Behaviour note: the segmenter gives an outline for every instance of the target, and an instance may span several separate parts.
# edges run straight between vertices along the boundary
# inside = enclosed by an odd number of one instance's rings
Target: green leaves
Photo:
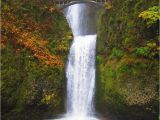
[[[158,56],[159,49],[158,45],[154,42],[148,42],[145,46],[139,47],[138,46],[135,50],[136,55],[145,57],[152,58],[156,56],[157,55]]]
[[[144,56],[148,56],[150,52],[150,49],[147,47],[138,47],[140,48],[136,48],[136,54],[139,55]]]
[[[149,9],[144,11],[140,13],[138,17],[142,18],[142,19],[147,21],[147,25],[151,25],[155,23],[160,19],[160,15],[158,11],[159,11],[160,8],[158,6],[154,6],[150,8]]]
[[[111,54],[109,58],[111,59],[115,57],[119,58],[123,56],[124,54],[124,53],[121,49],[113,48]]]
[[[157,90],[158,80],[158,73],[157,69],[158,65],[158,53],[160,49],[159,45],[158,34],[158,21],[160,18],[160,16],[158,12],[159,8],[157,5],[158,1],[156,0],[151,1],[145,0],[124,0],[123,2],[119,0],[115,0],[110,2],[113,4],[106,3],[106,10],[103,14],[100,21],[101,23],[100,28],[98,34],[97,47],[98,55],[97,60],[98,76],[97,85],[98,95],[97,99],[99,100],[97,106],[101,106],[102,112],[110,110],[111,112],[115,111],[124,119],[149,119],[156,119],[157,114],[158,112],[156,108],[158,100],[158,94]],[[156,111],[153,115],[152,111]]]

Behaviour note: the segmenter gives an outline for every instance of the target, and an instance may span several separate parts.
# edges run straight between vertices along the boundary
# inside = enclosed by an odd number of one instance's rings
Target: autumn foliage
[[[45,64],[57,67],[61,67],[63,66],[63,62],[61,56],[55,55],[50,53],[47,47],[48,44],[48,40],[46,40],[41,36],[34,33],[38,31],[38,32],[43,34],[42,31],[44,31],[48,26],[45,24],[41,24],[37,23],[30,19],[25,19],[25,17],[16,17],[18,16],[14,15],[14,11],[8,7],[3,7],[2,10],[2,19],[1,23],[2,31],[2,37],[1,44],[2,48],[6,46],[8,44],[12,45],[16,52],[19,52],[25,49],[29,50],[31,55],[36,58],[42,63],[46,63]],[[23,15],[25,16],[25,14]]]

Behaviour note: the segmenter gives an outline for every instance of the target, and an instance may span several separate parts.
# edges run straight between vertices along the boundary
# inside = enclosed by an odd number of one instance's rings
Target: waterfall
[[[96,35],[87,35],[85,36],[75,36],[74,39],[73,43],[70,50],[69,59],[67,69],[67,94],[67,113],[72,116],[72,115],[77,116],[86,116],[94,113],[93,98],[95,86],[95,55],[96,39]]]
[[[90,24],[94,22],[93,17],[95,14],[90,13],[94,11],[88,10],[88,6],[84,4],[76,4],[78,5],[73,5],[69,7],[66,13],[66,16],[69,24],[72,29],[73,35],[74,35],[74,39],[72,44],[70,50],[67,68],[66,70],[67,82],[67,116],[68,116],[74,120],[76,119],[76,120],[80,119],[85,120],[94,119],[88,116],[93,116],[94,112],[94,107],[93,100],[95,89],[95,59],[96,39],[96,34],[90,35],[91,31],[95,30],[95,24]]]
[[[67,84],[67,94],[66,115],[64,119],[65,120],[96,120],[98,119],[94,117],[95,112],[94,108],[94,104],[95,80],[95,63],[96,41],[96,29],[95,18],[96,20],[95,12],[95,8],[92,8],[90,4],[76,4],[68,7],[65,11],[65,15],[74,35],[74,39],[71,46],[69,54],[67,66],[66,70]]]

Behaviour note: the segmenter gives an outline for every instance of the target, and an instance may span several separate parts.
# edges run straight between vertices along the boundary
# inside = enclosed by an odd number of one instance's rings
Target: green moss
[[[141,120],[143,119],[148,120],[153,119],[157,119],[158,115],[158,70],[158,45],[158,25],[156,22],[149,27],[146,22],[139,18],[140,13],[157,5],[158,4],[156,0],[151,2],[146,0],[126,0],[123,2],[118,1],[120,0],[115,0],[110,3],[112,7],[108,9],[102,14],[100,26],[98,34],[97,50],[97,54],[100,59],[97,63],[98,72],[97,85],[97,109],[102,113],[107,114],[107,112],[110,112],[117,116],[121,120],[127,119],[130,120]]]

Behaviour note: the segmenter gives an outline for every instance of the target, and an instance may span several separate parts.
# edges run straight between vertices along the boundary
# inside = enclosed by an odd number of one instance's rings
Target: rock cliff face
[[[99,24],[100,24],[97,43],[97,92],[96,96],[97,110],[101,113],[108,114],[108,112],[112,113],[120,119],[125,120],[145,120],[158,119],[158,48],[158,17],[153,20],[153,16],[158,16],[158,6],[157,8],[158,1],[154,0],[153,1],[141,0],[128,0],[122,1],[118,0],[114,0],[106,3],[106,10],[102,11],[101,20],[100,18]],[[146,16],[150,14],[150,18]]]

